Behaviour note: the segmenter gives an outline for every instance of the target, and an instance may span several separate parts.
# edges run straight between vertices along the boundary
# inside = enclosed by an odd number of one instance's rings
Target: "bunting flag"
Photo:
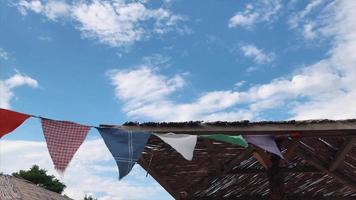
[[[56,169],[61,173],[63,173],[76,152],[80,146],[84,141],[90,129],[90,126],[81,125],[73,122],[52,120],[41,118],[42,127],[49,152]]]
[[[244,137],[248,142],[257,146],[269,152],[277,155],[283,158],[283,156],[280,151],[275,141],[273,136],[263,135],[250,135],[248,136],[244,136]]]
[[[6,134],[10,133],[23,123],[24,121],[30,117],[30,115],[25,114],[0,108],[0,138]]]
[[[201,137],[209,139],[218,141],[225,142],[233,144],[239,145],[246,148],[247,146],[248,148],[248,144],[244,138],[240,135],[233,135],[217,134],[214,134],[210,135],[202,135]]]
[[[166,143],[168,144],[179,153],[187,160],[191,161],[193,157],[193,153],[197,142],[197,137],[196,135],[178,134],[170,133],[166,133],[168,134],[153,134],[157,136]]]
[[[133,132],[120,129],[116,128],[98,128],[98,132],[99,131],[105,143],[112,155],[115,159],[119,170],[119,179],[121,179],[127,175],[131,170],[140,157],[149,138],[151,134],[144,132]]]

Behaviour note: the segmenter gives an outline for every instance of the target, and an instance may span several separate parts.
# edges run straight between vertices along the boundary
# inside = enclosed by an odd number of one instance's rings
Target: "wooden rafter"
[[[355,145],[356,141],[356,137],[354,137],[346,140],[345,141],[341,147],[340,147],[333,160],[330,164],[329,167],[329,171],[334,171],[344,160],[347,154],[352,148]]]
[[[290,168],[284,167],[282,167],[279,169],[281,173],[322,173],[321,171],[312,166],[297,166],[295,167]],[[233,174],[264,174],[268,171],[265,169],[241,169],[237,168],[230,171],[228,174],[232,175]]]
[[[266,169],[270,168],[272,164],[271,161],[271,155],[265,152],[265,151],[258,147],[255,147],[255,151],[253,153],[254,156],[261,165]]]
[[[339,173],[334,171],[329,171],[326,166],[322,162],[315,158],[309,153],[308,153],[304,150],[300,148],[299,148],[297,152],[299,156],[300,156],[310,164],[312,165],[321,171],[327,174],[328,175],[346,186],[347,186],[351,189],[356,192],[356,182],[353,180],[351,180],[347,177],[342,174]]]
[[[249,156],[250,158],[253,152],[254,152],[254,148],[250,146],[248,148],[244,150],[244,152],[238,155],[232,160],[224,167],[223,174],[225,174],[227,173],[236,166],[240,164],[243,161],[249,158]]]
[[[306,195],[300,194],[302,195],[287,195],[285,199],[292,200],[353,200],[356,198],[354,197],[343,197],[345,196],[334,197],[328,198],[324,196],[312,195]],[[243,195],[245,196],[231,197],[224,197],[218,199],[220,200],[271,200],[270,197],[266,196],[258,195]],[[213,198],[209,197],[205,197],[201,198],[196,198],[193,200],[210,200]]]
[[[192,187],[191,190],[190,195],[193,195],[193,191],[196,191],[207,187],[207,184],[212,181],[212,179],[218,178],[225,175],[229,174],[229,171],[232,170],[232,169],[243,161],[249,158],[252,154],[254,150],[254,148],[252,147],[248,147],[248,148],[244,150],[245,151],[238,155],[226,165],[224,167],[222,173],[217,173],[219,172],[214,171],[207,176],[204,177],[199,180],[195,185],[195,187]]]

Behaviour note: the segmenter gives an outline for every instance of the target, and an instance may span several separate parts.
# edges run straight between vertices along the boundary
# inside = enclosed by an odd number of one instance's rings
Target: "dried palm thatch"
[[[23,179],[7,175],[0,175],[0,200],[71,200],[71,199],[65,196],[63,196],[57,193],[47,190],[28,181]]]

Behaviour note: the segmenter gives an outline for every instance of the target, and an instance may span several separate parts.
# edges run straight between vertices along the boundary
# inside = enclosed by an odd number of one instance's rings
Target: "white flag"
[[[184,157],[186,159],[191,161],[193,157],[193,153],[197,142],[197,135],[180,134],[168,133],[166,134],[153,134],[157,136],[166,143],[168,144]]]

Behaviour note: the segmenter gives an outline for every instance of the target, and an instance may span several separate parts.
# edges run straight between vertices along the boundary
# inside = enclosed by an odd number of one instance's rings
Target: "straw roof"
[[[47,190],[28,181],[23,179],[7,175],[0,175],[0,199],[3,200],[71,200],[70,198],[66,197],[54,192]]]
[[[174,132],[178,134],[185,133],[198,135],[220,133],[232,135],[274,135],[277,143],[280,147],[285,158],[283,160],[254,146],[243,148],[236,145],[199,138],[192,161],[188,161],[183,158],[168,145],[155,136],[151,136],[139,163],[144,168],[176,199],[239,199],[243,200],[260,199],[356,199],[356,139],[356,119],[335,121],[331,120],[290,121],[272,122],[215,122],[211,123],[197,122],[169,123],[145,123],[141,124],[129,122],[120,127],[130,130],[152,131],[158,133]]]

